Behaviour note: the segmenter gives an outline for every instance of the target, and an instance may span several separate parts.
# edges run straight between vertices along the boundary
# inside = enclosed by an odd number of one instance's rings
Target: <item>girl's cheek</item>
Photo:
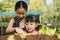
[[[31,28],[35,29],[35,25]]]
[[[28,26],[26,26],[26,29],[28,29]]]

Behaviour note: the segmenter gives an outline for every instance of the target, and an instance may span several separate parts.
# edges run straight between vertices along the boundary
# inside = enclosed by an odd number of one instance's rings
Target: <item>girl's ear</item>
[[[37,32],[39,29],[40,28],[39,23],[37,23],[35,28]]]

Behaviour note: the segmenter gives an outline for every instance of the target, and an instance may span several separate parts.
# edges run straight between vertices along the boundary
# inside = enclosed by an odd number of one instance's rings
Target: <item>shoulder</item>
[[[36,32],[32,33],[32,35],[39,35],[38,31],[34,31]]]
[[[18,19],[16,15],[13,19],[15,20]]]
[[[13,23],[14,23],[14,19],[13,18],[9,21]]]
[[[39,35],[39,33],[40,32],[36,31],[36,35]]]

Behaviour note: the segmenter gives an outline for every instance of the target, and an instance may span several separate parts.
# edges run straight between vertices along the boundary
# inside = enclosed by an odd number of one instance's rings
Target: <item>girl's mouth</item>
[[[31,30],[31,28],[28,28],[28,30]]]
[[[20,21],[21,20],[25,17],[19,17]]]

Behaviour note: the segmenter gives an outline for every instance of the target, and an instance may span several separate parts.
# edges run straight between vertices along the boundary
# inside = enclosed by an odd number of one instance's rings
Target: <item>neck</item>
[[[36,31],[35,29],[32,33],[36,32]]]

